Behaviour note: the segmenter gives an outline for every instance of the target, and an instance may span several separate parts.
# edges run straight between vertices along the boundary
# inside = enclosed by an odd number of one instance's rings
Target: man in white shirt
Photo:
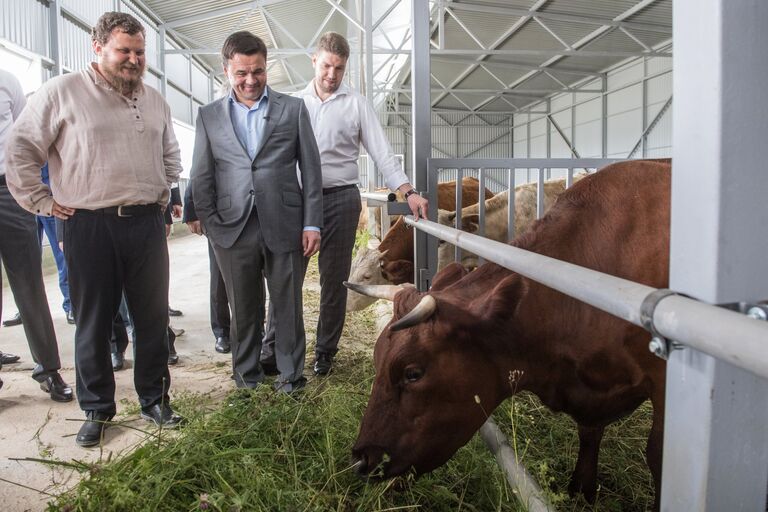
[[[72,389],[62,378],[58,372],[61,367],[57,341],[44,287],[41,264],[41,252],[38,245],[37,226],[34,215],[21,208],[11,195],[6,183],[5,146],[15,120],[20,116],[26,102],[20,83],[12,74],[0,69],[0,258],[7,271],[8,280],[18,308],[33,359],[38,364],[31,375],[50,396],[54,401],[65,402],[71,401],[73,397]],[[3,362],[15,362],[19,357],[0,352],[0,368]],[[2,298],[0,294],[0,315],[2,312]],[[0,288],[2,288],[2,275],[0,275]],[[39,180],[39,165],[36,172]]]
[[[321,297],[314,367],[314,373],[325,376],[330,372],[344,323],[347,291],[342,283],[349,275],[357,224],[361,208],[360,194],[357,186],[359,179],[358,160],[361,142],[382,173],[389,188],[403,193],[415,218],[426,218],[428,203],[411,185],[396,159],[370,101],[342,82],[350,52],[348,41],[339,33],[329,32],[321,36],[312,60],[316,76],[298,96],[303,99],[308,110],[320,153],[323,185],[324,225],[319,254]],[[266,339],[261,358],[267,368],[273,360],[270,340]]]

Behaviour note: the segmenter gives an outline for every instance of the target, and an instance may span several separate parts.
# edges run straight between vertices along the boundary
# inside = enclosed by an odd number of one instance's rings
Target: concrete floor
[[[217,354],[214,350],[214,339],[210,329],[209,312],[209,279],[207,242],[204,237],[188,234],[186,226],[177,224],[174,228],[175,234],[169,241],[170,269],[170,305],[183,312],[183,316],[171,318],[172,327],[184,329],[185,333],[176,340],[176,347],[182,363],[196,363],[230,361],[228,356]],[[55,266],[46,264],[44,280],[51,312],[58,341],[63,370],[71,370],[74,365],[74,338],[75,326],[67,324],[62,303]],[[0,372],[0,379],[5,372],[30,371],[34,366],[22,326],[0,327],[0,351],[12,353],[21,356],[20,363],[4,366]],[[18,312],[11,292],[4,279],[3,296],[3,321]]]

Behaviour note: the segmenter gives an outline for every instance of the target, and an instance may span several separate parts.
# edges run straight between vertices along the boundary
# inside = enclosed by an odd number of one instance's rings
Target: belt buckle
[[[133,215],[125,213],[124,215],[123,210],[124,206],[123,205],[119,205],[117,209],[117,213],[118,217],[132,217]]]

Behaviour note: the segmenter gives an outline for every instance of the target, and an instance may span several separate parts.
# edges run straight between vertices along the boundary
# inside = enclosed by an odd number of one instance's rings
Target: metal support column
[[[430,34],[430,10],[428,1],[411,1],[413,46],[411,62],[412,110],[413,176],[413,185],[416,189],[429,194],[430,204],[428,217],[437,219],[437,202],[436,177],[429,181],[427,166],[431,153]],[[437,239],[428,237],[425,233],[414,230],[415,242],[414,256],[415,282],[419,290],[426,290],[430,286],[432,277],[437,267]],[[434,189],[429,186],[431,181],[435,183]]]
[[[372,15],[372,1],[363,1],[363,20],[365,44],[364,65],[363,74],[365,78],[365,93],[369,102],[373,102],[374,91],[373,82],[374,78],[373,59],[373,31],[372,26],[373,22]],[[376,187],[376,168],[369,153],[366,159],[368,182],[367,190],[372,193]]]
[[[768,47],[768,3],[758,0],[735,2],[728,0],[675,0],[673,21],[675,48],[673,151],[670,288],[716,304],[765,299],[768,288],[768,274],[765,270],[764,244],[768,237],[765,198],[768,194],[768,183],[764,175],[764,146],[768,136],[768,104],[763,87],[768,81],[768,65],[763,50]],[[697,351],[688,348],[673,351],[668,361],[661,506],[663,511],[765,511],[768,470],[768,381]]]
[[[167,77],[165,64],[166,52],[165,54],[166,36],[166,29],[164,25],[160,25],[159,30],[158,55],[158,66],[161,72],[160,92],[163,97],[166,98],[167,82]]]
[[[52,70],[54,76],[58,76],[63,74],[62,65],[61,38],[60,39],[61,9],[61,0],[51,0],[49,7],[49,33],[50,57],[54,62]]]
[[[608,86],[607,81],[607,76],[603,74],[602,81],[602,87],[603,93],[601,97],[602,108],[601,131],[601,152],[603,158],[607,158],[608,150],[608,137],[607,133],[608,125],[607,119],[608,115],[608,105],[607,90]]]

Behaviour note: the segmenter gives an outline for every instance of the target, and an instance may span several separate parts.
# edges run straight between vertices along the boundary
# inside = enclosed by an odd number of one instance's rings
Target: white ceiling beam
[[[336,11],[340,13],[351,23],[364,33],[366,32],[365,28],[363,27],[361,23],[352,16],[341,6],[336,2],[332,0],[326,0],[327,3]]]
[[[382,15],[372,26],[372,31],[376,30],[380,24],[384,21],[395,8],[400,4],[401,0],[396,0]]]
[[[234,13],[248,10],[254,8],[263,7],[289,1],[289,0],[252,0],[221,8],[209,10],[196,15],[189,16],[158,25],[159,27],[174,28],[191,24]]]
[[[546,31],[561,44],[562,44],[565,49],[570,50],[572,49],[570,45],[544,23],[538,16],[534,16],[532,19]]]
[[[268,10],[262,8],[262,12],[269,25],[269,23],[273,24],[289,38],[297,48],[302,46],[302,45],[293,34],[292,32],[283,25],[275,18],[272,15]]]
[[[511,7],[489,6],[466,3],[460,3],[453,1],[439,1],[440,5],[458,10],[483,13],[525,17],[534,14],[542,19],[547,20],[594,25],[606,25],[618,28],[622,26],[631,29],[662,33],[672,35],[672,26],[622,21],[652,4],[658,0],[643,0],[624,13],[622,19],[562,14],[540,12],[533,6],[529,10]]]
[[[532,18],[532,14],[520,17],[508,30],[489,46],[490,49],[495,49],[517,32]],[[475,62],[463,71],[450,85],[450,87],[455,87],[470,74],[477,69],[479,63],[487,58],[487,53],[478,57]],[[539,0],[530,8],[535,12],[549,0]],[[433,106],[443,98],[440,95],[432,104]]]
[[[474,34],[464,23],[458,16],[454,14],[452,10],[448,9],[445,9],[445,12],[452,17],[455,21],[474,42],[482,49],[486,49],[486,45],[478,38]],[[444,44],[440,44],[440,49],[444,49]]]

